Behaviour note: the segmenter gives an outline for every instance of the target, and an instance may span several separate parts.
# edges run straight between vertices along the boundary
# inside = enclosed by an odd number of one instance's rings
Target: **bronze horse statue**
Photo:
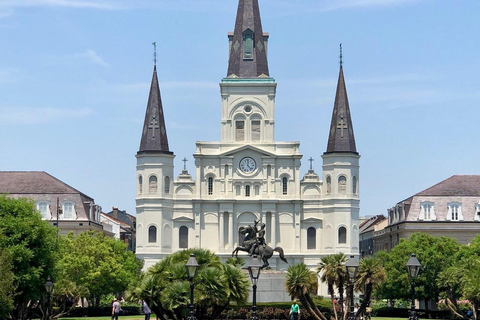
[[[268,260],[272,257],[274,252],[278,252],[280,256],[280,259],[286,263],[288,263],[284,255],[283,248],[279,247],[273,248],[264,243],[262,244],[258,244],[256,235],[258,231],[256,227],[258,222],[256,220],[254,228],[250,225],[246,227],[240,227],[239,232],[243,235],[245,235],[244,242],[243,246],[239,246],[234,249],[232,253],[232,258],[233,256],[237,257],[239,251],[248,252],[250,256],[259,256],[263,262],[261,269],[265,268],[269,266]],[[251,253],[252,246],[256,245],[255,249]]]

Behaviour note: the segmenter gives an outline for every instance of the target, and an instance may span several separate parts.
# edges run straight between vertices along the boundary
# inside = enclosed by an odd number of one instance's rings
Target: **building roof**
[[[231,44],[227,77],[254,78],[261,76],[268,77],[269,75],[267,56],[267,48],[265,44],[260,15],[258,0],[239,0],[235,27]],[[245,58],[244,53],[244,36],[248,34],[253,34],[253,52],[251,58]]]
[[[382,215],[375,215],[361,222],[359,226],[359,232],[360,234],[366,232],[374,230],[374,226],[386,219],[386,217]]]
[[[480,175],[455,175],[435,185],[420,192],[415,195],[417,196],[480,196]]]
[[[138,153],[164,153],[173,154],[169,150],[167,135],[161,98],[156,68],[156,65],[154,68],[151,84],[142,134],[140,146]]]
[[[92,198],[45,172],[41,171],[0,171],[0,193],[17,194],[80,194],[89,199],[94,200]]]
[[[342,65],[340,68],[336,94],[332,116],[330,131],[326,154],[333,153],[352,153],[357,154],[353,128],[346,89]]]

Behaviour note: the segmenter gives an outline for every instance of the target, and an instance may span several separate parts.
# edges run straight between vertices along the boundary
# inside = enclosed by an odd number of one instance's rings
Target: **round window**
[[[248,105],[244,107],[244,111],[247,113],[250,113],[252,111],[252,107],[249,105]]]

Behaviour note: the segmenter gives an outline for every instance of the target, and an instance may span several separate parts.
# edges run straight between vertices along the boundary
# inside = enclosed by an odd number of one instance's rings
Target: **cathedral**
[[[302,156],[299,142],[275,141],[275,111],[276,81],[270,76],[267,56],[268,36],[262,29],[258,0],[239,0],[234,32],[228,35],[229,43],[228,72],[220,82],[221,109],[219,109],[221,132],[220,141],[197,141],[194,152],[195,176],[185,169],[175,175],[174,168],[175,146],[169,146],[166,129],[167,120],[164,116],[156,68],[154,67],[139,150],[137,154],[136,187],[137,238],[136,255],[145,261],[145,269],[171,253],[188,248],[202,248],[211,250],[224,260],[231,256],[233,250],[244,243],[239,230],[259,220],[266,225],[265,240],[271,247],[282,247],[289,264],[285,263],[275,254],[269,263],[273,270],[286,270],[290,265],[302,262],[313,270],[323,256],[341,252],[358,256],[359,194],[359,155],[357,151],[343,72],[341,62],[331,122],[326,149],[322,156],[323,165],[321,174],[311,168],[302,178],[300,171]]]

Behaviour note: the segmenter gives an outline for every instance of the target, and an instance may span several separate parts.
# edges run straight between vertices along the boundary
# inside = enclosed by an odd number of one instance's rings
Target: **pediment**
[[[250,145],[243,145],[243,146],[229,150],[220,154],[219,156],[232,156],[237,153],[242,151],[249,150],[260,154],[264,156],[276,157],[276,155],[266,150]]]

